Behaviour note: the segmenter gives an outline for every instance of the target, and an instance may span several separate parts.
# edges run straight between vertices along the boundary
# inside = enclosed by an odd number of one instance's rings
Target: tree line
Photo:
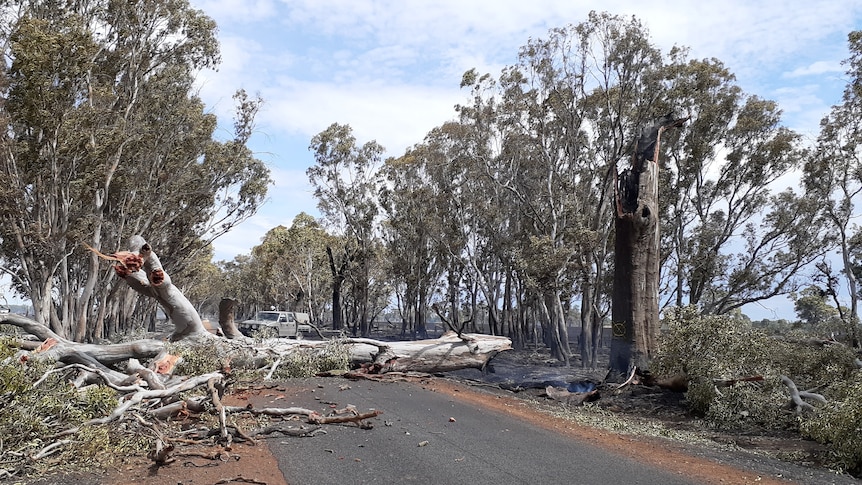
[[[166,0],[139,2],[34,0],[1,2],[0,45],[6,61],[0,69],[0,118],[6,127],[0,137],[0,270],[11,278],[15,292],[31,300],[35,319],[61,336],[81,341],[105,338],[155,317],[155,306],[138,298],[87,246],[110,253],[124,246],[132,234],[145,234],[167,257],[167,267],[194,279],[194,261],[209,256],[209,243],[254,213],[265,196],[270,172],[246,147],[261,100],[237,91],[234,138],[221,141],[214,137],[217,121],[194,91],[194,75],[202,69],[215,66],[220,58],[214,22],[183,0]]]
[[[660,190],[662,307],[694,305],[707,314],[737,313],[745,305],[819,285],[825,296],[836,295],[842,282],[849,288],[850,308],[842,320],[855,332],[857,291],[855,285],[860,237],[851,223],[855,197],[862,185],[858,148],[859,70],[859,32],[850,33],[849,83],[843,99],[823,120],[821,135],[813,146],[782,124],[778,104],[741,90],[731,72],[717,59],[691,59],[683,47],[664,53],[650,43],[648,32],[638,20],[593,12],[585,23],[551,30],[547,38],[531,40],[520,50],[516,64],[506,67],[498,77],[472,70],[465,73],[460,87],[470,91],[470,102],[456,107],[456,118],[436,128],[400,157],[384,158],[384,149],[373,141],[360,145],[349,127],[335,123],[312,139],[315,164],[307,170],[324,218],[320,225],[302,215],[291,229],[275,228],[246,262],[274,271],[258,281],[284,285],[276,294],[317,299],[309,306],[344,305],[335,319],[346,318],[358,333],[366,334],[371,317],[394,298],[406,328],[422,335],[429,315],[436,315],[456,330],[481,319],[489,332],[510,336],[517,347],[539,337],[558,360],[570,360],[568,319],[580,318],[580,362],[594,367],[603,323],[609,317],[614,240],[612,183],[615,162],[630,155],[641,132],[666,112],[690,118],[683,128],[665,133]],[[308,246],[278,235],[313,229],[320,232],[316,257],[301,255]],[[293,251],[324,279],[317,289],[306,291],[296,283],[302,274]],[[777,187],[778,179],[789,174],[799,177],[797,187]],[[838,247],[845,257],[834,270],[826,255]],[[326,243],[323,233],[337,238]]]
[[[317,322],[365,336],[394,301],[399,317],[394,323],[406,335],[425,336],[431,317],[457,331],[481,329],[511,338],[515,347],[541,340],[558,360],[595,367],[604,323],[610,315],[614,257],[613,182],[618,161],[629,158],[642,131],[668,113],[689,119],[682,128],[664,134],[660,172],[661,307],[693,305],[706,314],[738,313],[742,306],[818,284],[827,299],[846,285],[851,304],[842,320],[855,338],[858,292],[855,283],[862,237],[852,223],[855,198],[862,186],[859,141],[862,32],[849,34],[848,84],[842,100],[823,120],[817,143],[809,144],[783,124],[777,103],[743,91],[720,59],[692,59],[685,48],[657,49],[641,21],[593,11],[582,23],[550,30],[545,38],[530,39],[499,75],[468,70],[459,87],[470,95],[453,116],[399,156],[389,157],[379,143],[357,141],[350,126],[334,123],[309,142],[315,163],[307,171],[323,218],[299,214],[290,227],[276,226],[251,253],[227,262],[212,263],[208,243],[257,210],[269,181],[268,172],[246,147],[261,100],[237,93],[236,139],[225,142],[212,137],[216,122],[190,88],[194,71],[218,61],[213,23],[182,0],[137,3],[93,2],[79,8],[53,1],[14,2],[17,14],[4,16],[4,47],[10,62],[4,71],[3,172],[11,183],[0,186],[2,269],[13,278],[18,292],[32,299],[38,320],[77,339],[102,338],[154,315],[80,244],[116,249],[130,234],[145,233],[200,311],[214,307],[223,295],[238,300],[241,314],[274,305],[311,313]],[[796,188],[775,185],[787,173],[800,177]],[[825,256],[837,248],[842,257],[834,269]],[[579,336],[568,335],[570,320],[581,323]]]

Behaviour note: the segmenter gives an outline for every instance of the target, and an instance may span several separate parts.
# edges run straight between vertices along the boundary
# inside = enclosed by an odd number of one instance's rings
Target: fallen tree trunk
[[[503,337],[479,334],[459,334],[449,331],[439,338],[411,341],[382,342],[370,339],[348,339],[344,342],[350,345],[351,361],[355,364],[371,363],[373,367],[368,369],[373,373],[400,372],[443,372],[468,368],[484,369],[492,358],[502,351],[511,350],[511,340]]]
[[[376,374],[413,372],[430,373],[470,368],[483,369],[497,353],[512,349],[509,338],[488,335],[447,333],[437,339],[389,342],[370,339],[300,340],[278,339],[258,340],[245,337],[236,332],[229,315],[231,301],[223,301],[221,324],[230,339],[208,333],[193,305],[171,281],[153,250],[141,236],[135,236],[130,243],[131,250],[105,255],[94,250],[100,257],[114,262],[114,269],[138,294],[157,300],[175,327],[168,341],[153,338],[107,345],[80,343],[63,338],[44,325],[25,317],[12,314],[0,314],[0,323],[16,327],[20,331],[10,332],[12,346],[19,348],[14,355],[0,360],[0,365],[24,368],[36,362],[53,364],[33,384],[23,383],[14,392],[0,393],[0,406],[20,406],[17,396],[22,392],[34,394],[49,392],[56,385],[68,390],[68,384],[80,389],[89,384],[105,385],[116,392],[115,407],[82,422],[66,420],[67,416],[50,416],[51,434],[19,436],[15,438],[39,446],[33,453],[19,453],[15,459],[16,467],[54,454],[74,445],[75,440],[67,437],[77,434],[82,426],[117,425],[146,427],[158,436],[151,456],[157,464],[170,463],[174,446],[183,440],[160,432],[174,416],[211,411],[217,415],[215,434],[220,442],[229,444],[233,436],[247,439],[235,425],[229,425],[228,414],[255,411],[224,406],[220,400],[232,379],[231,366],[273,377],[279,362],[289,361],[293,353],[308,352],[326,353],[342,345],[352,367]],[[348,415],[322,416],[305,410],[288,408],[283,410],[266,409],[264,414],[276,416],[302,415],[310,424],[355,423],[362,427],[371,426],[366,421],[378,415],[376,411],[361,413],[352,409]],[[182,359],[198,362],[188,376],[174,375]],[[202,395],[189,395],[190,391],[206,392]],[[13,473],[0,467],[0,475]],[[16,446],[32,446],[19,442]]]
[[[413,341],[396,341],[390,342],[371,339],[342,339],[337,341],[348,348],[351,366],[364,368],[368,372],[377,374],[391,372],[422,372],[426,373],[443,372],[469,368],[484,369],[492,358],[501,352],[511,349],[511,340],[504,337],[479,334],[463,334],[459,336],[453,332],[448,332],[439,338]],[[147,339],[118,344],[100,345],[73,342],[61,338],[39,323],[17,315],[0,315],[0,324],[11,324],[44,341],[36,350],[22,354],[22,358],[51,360],[67,364],[80,364],[97,368],[110,375],[116,383],[128,376],[109,368],[115,364],[124,363],[132,359],[140,360],[154,359],[165,352],[165,341]],[[226,358],[239,349],[252,350],[261,362],[264,358],[283,359],[296,351],[311,350],[324,351],[331,341],[272,339],[263,342],[263,346],[256,346],[249,338],[244,341],[221,339],[217,345]],[[147,369],[155,370],[153,361]],[[141,365],[137,362],[135,368],[140,369]]]

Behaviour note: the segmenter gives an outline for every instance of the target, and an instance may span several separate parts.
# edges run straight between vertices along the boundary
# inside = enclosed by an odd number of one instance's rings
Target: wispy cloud
[[[826,74],[844,73],[845,69],[842,65],[840,60],[836,60],[832,61],[817,61],[805,66],[798,67],[791,71],[784,74],[784,77],[789,78],[794,78],[806,76],[818,76]]]
[[[201,95],[219,116],[231,116],[231,94],[240,87],[263,96],[265,104],[259,119],[260,136],[255,141],[275,169],[292,171],[293,178],[307,184],[303,171],[314,162],[307,148],[311,137],[334,122],[351,125],[360,144],[374,139],[395,156],[421,140],[429,130],[454,116],[453,104],[464,102],[466,94],[458,88],[462,73],[471,67],[497,76],[503,66],[516,63],[518,50],[531,38],[546,37],[549,29],[584,22],[590,10],[584,3],[567,0],[367,0],[191,0],[218,22],[224,63],[219,71],[201,75]],[[628,18],[635,15],[649,29],[653,43],[665,51],[676,45],[691,47],[692,58],[719,58],[736,75],[744,91],[779,101],[788,125],[813,139],[820,119],[841,97],[844,83],[840,61],[847,57],[846,34],[862,26],[862,3],[857,0],[726,0],[719,2],[693,2],[686,0],[607,0],[599,9]],[[263,212],[274,214],[264,221],[287,225],[297,212],[315,210],[311,196],[277,203],[275,194]],[[279,179],[271,193],[280,194],[287,181]],[[283,207],[295,206],[289,215]]]

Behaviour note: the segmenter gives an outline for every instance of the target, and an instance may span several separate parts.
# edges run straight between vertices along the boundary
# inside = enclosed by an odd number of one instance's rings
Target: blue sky
[[[862,28],[862,3],[857,0],[800,1],[796,0],[724,0],[717,2],[612,0],[599,3],[573,0],[192,0],[192,5],[204,11],[218,23],[223,63],[217,72],[203,72],[199,77],[200,94],[207,104],[229,127],[233,93],[238,87],[261,96],[265,102],[251,146],[258,156],[270,166],[275,182],[268,201],[254,218],[215,242],[216,260],[229,260],[258,244],[266,231],[280,224],[287,226],[300,211],[319,216],[305,172],[314,160],[307,148],[312,137],[334,122],[351,125],[360,144],[376,139],[392,157],[401,155],[406,148],[421,141],[429,130],[454,117],[453,105],[465,102],[467,93],[458,88],[463,72],[472,68],[498,76],[502,67],[515,63],[518,49],[531,37],[545,37],[549,29],[583,22],[591,9],[639,18],[649,30],[653,42],[665,51],[675,45],[690,47],[692,58],[719,58],[735,73],[744,91],[778,101],[785,113],[785,124],[812,139],[817,135],[819,121],[841,97],[846,81],[841,61],[847,57],[846,38],[849,31]]]

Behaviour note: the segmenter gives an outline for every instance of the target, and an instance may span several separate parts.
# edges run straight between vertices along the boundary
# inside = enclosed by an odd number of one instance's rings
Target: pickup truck
[[[256,314],[255,318],[243,321],[239,323],[238,328],[243,335],[250,336],[255,332],[267,329],[272,329],[272,333],[278,337],[297,338],[301,338],[303,333],[311,332],[309,313],[303,313],[284,311],[261,311]]]

